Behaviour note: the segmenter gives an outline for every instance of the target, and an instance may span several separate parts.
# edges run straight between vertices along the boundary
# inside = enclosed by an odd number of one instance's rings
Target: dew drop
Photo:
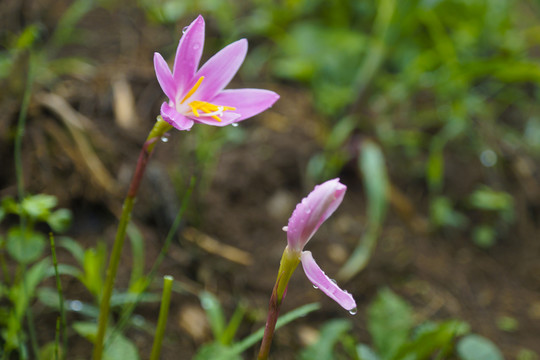
[[[240,125],[237,123],[232,123],[231,125],[234,127],[238,127]]]
[[[69,308],[73,311],[74,311],[78,312],[82,310],[83,306],[82,302],[78,300],[74,300],[69,303]]]
[[[283,226],[282,229],[283,231],[287,232],[288,230],[288,226]]]
[[[168,137],[166,136],[162,136],[161,139],[161,141],[165,143],[169,141]]]
[[[319,288],[315,285],[313,285],[314,290],[315,289],[317,289]]]
[[[305,210],[306,214],[310,214],[311,213],[311,209],[309,208],[308,208]]]
[[[497,162],[497,154],[492,150],[488,149],[483,151],[480,155],[480,160],[482,164],[486,167],[493,167]]]
[[[200,48],[200,44],[198,43],[197,43],[193,45],[193,50],[198,50]]]
[[[334,279],[329,279],[335,284],[337,284],[337,281]]]
[[[349,311],[350,314],[352,315],[356,315],[358,311],[356,307],[350,310]]]
[[[182,33],[185,34],[188,29],[188,26],[186,26],[182,29]]]

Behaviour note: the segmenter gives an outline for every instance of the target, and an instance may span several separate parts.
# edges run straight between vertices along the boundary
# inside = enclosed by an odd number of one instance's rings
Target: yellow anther
[[[193,101],[189,103],[189,105],[193,113],[196,117],[205,116],[211,117],[220,123],[223,120],[218,116],[223,116],[223,112],[229,110],[236,110],[236,108],[227,106],[221,106],[213,104],[203,101]],[[200,115],[199,110],[205,113]]]
[[[204,76],[201,76],[196,83],[191,89],[184,97],[181,101],[180,104],[183,104],[185,101],[187,99],[192,95],[194,94],[201,84],[204,79]]]

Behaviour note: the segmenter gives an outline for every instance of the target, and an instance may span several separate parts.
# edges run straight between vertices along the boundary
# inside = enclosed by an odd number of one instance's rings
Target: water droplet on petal
[[[334,279],[329,279],[335,284],[337,284],[337,281]]]
[[[169,141],[167,140],[169,140],[167,136],[162,136],[161,139],[161,141],[165,143]]]
[[[238,127],[240,125],[237,123],[232,123],[231,125],[234,127]]]
[[[200,44],[198,43],[197,43],[193,45],[193,50],[198,50],[200,48]]]
[[[186,26],[182,29],[182,33],[185,34],[185,33],[188,29],[188,26]]]
[[[315,289],[317,289],[319,288],[315,285],[313,285],[314,290]]]
[[[356,315],[358,311],[356,307],[350,310],[349,311],[350,314],[352,315]]]
[[[72,311],[76,311],[77,312],[82,310],[83,306],[82,302],[78,300],[74,300],[69,303],[69,307]]]
[[[309,208],[308,208],[305,210],[306,214],[310,214],[311,213],[311,209]]]
[[[288,226],[283,226],[282,229],[283,231],[287,232],[288,230]]]

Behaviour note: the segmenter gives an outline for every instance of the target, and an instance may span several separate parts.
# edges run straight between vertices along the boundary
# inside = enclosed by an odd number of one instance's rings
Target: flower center
[[[223,120],[219,117],[223,116],[224,111],[231,110],[235,110],[237,108],[228,106],[217,105],[204,101],[194,100],[196,101],[191,101],[188,105],[190,106],[191,110],[196,117],[210,117],[214,119],[219,122]],[[184,97],[179,103],[182,104],[195,93],[201,84],[204,79],[204,76],[201,76],[196,83]]]

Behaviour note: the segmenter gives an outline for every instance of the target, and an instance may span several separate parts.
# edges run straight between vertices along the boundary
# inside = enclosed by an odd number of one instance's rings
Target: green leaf
[[[21,205],[23,210],[28,216],[34,220],[46,220],[49,215],[51,209],[57,205],[57,200],[55,196],[43,194],[38,194],[26,198],[22,201]]]
[[[244,316],[245,310],[241,303],[238,305],[222,335],[221,339],[221,343],[228,345],[232,343],[238,329],[241,323]]]
[[[96,249],[90,248],[85,251],[83,264],[84,274],[81,280],[83,283],[92,294],[98,298],[101,294],[104,278],[106,250],[103,242],[99,242]]]
[[[39,36],[39,29],[37,25],[33,24],[26,27],[17,39],[15,44],[15,48],[19,50],[31,48],[38,38]]]
[[[130,240],[132,252],[132,267],[130,281],[130,291],[136,291],[138,286],[135,284],[140,283],[143,277],[145,260],[144,253],[144,240],[143,236],[134,224],[129,224],[127,228],[127,233]]]
[[[38,259],[43,253],[46,243],[46,239],[44,235],[40,233],[34,232],[28,229],[23,233],[19,227],[13,227],[8,232],[6,247],[7,251],[12,258],[21,263],[28,264]]]
[[[341,339],[346,332],[350,330],[351,326],[351,322],[348,320],[340,319],[330,321],[322,327],[318,341],[313,344],[301,352],[300,359],[308,360],[312,359],[325,360],[331,360],[335,359],[335,354],[334,347]]]
[[[488,225],[481,225],[474,227],[472,235],[474,243],[478,246],[484,248],[490,248],[495,244],[496,240],[496,232],[494,228]]]
[[[484,186],[473,193],[470,198],[471,205],[476,208],[485,210],[498,211],[511,211],[513,208],[513,197],[509,194],[505,192],[496,191],[486,186]]]
[[[475,334],[471,334],[466,336],[459,341],[457,345],[457,352],[459,356],[462,360],[503,360],[504,358],[502,354],[498,348],[489,340],[479,335]]]
[[[368,346],[364,344],[360,344],[357,346],[357,350],[358,360],[380,360],[379,356]]]
[[[306,316],[309,313],[319,309],[320,307],[319,303],[311,303],[297,308],[281,316],[278,320],[276,324],[276,330],[285,325],[300,317]],[[264,326],[231,347],[235,354],[240,354],[253,345],[258,342],[263,338],[264,332]]]
[[[379,146],[373,142],[369,141],[365,141],[361,146],[360,161],[359,166],[362,172],[368,203],[368,213],[369,221],[376,226],[380,226],[385,216],[387,205],[387,197],[389,189],[389,183],[386,171],[384,156]]]
[[[9,197],[4,197],[1,202],[1,205],[5,212],[6,213],[16,214],[20,214],[20,210],[19,206],[15,200],[13,198]]]
[[[515,317],[507,316],[501,316],[497,318],[496,323],[498,328],[504,331],[509,332],[514,332],[518,330],[519,328],[519,322]]]
[[[83,275],[82,271],[78,268],[77,267],[66,264],[58,264],[57,269],[58,267],[58,274],[61,275],[68,275],[78,279]],[[47,276],[54,276],[55,274],[55,268],[51,265],[46,271]]]
[[[376,300],[368,307],[368,328],[373,338],[373,341],[381,359],[392,359],[400,347],[407,342],[410,331],[413,325],[413,315],[412,310],[406,302],[389,289],[386,288],[379,291]]]
[[[212,342],[212,343],[201,346],[194,357],[195,360],[240,360],[243,358],[230,347],[224,345],[218,342]]]
[[[443,178],[444,172],[444,163],[443,154],[441,150],[434,150],[430,152],[429,157],[427,162],[426,175],[429,186],[431,190],[436,191],[440,189],[442,185]]]
[[[140,358],[138,354],[136,346],[129,340],[121,334],[115,334],[114,337],[106,347],[103,356],[104,360],[112,360],[123,359],[136,360]],[[75,322],[72,326],[77,333],[92,342],[94,342],[97,332],[97,324],[88,322]],[[111,335],[108,332],[107,336]]]
[[[221,305],[216,297],[212,294],[206,291],[202,291],[199,296],[201,303],[201,305],[205,311],[212,330],[213,334],[215,340],[222,341],[222,337],[225,327],[225,319]]]
[[[433,323],[429,323],[421,326],[413,340],[404,344],[393,358],[394,360],[417,359],[415,360],[430,359],[433,354],[438,351],[450,348],[454,339],[468,332],[469,328],[468,324],[459,321],[451,320],[439,324]]]
[[[453,205],[450,199],[446,197],[442,196],[437,196],[431,201],[430,206],[430,213],[431,221],[437,226],[450,226],[459,228],[465,225],[468,221],[466,217],[461,213],[455,210]]]
[[[125,359],[136,360],[140,359],[136,346],[128,339],[124,336],[120,334],[116,334],[113,339],[111,343],[105,348],[104,356],[104,360],[112,360]]]
[[[33,265],[29,270],[25,272],[25,275],[21,282],[11,287],[9,296],[14,306],[14,312],[17,318],[21,320],[29,303],[33,299],[35,290],[39,284],[46,276],[46,268],[50,266],[49,258],[46,258],[41,261]]]
[[[53,231],[61,233],[67,230],[71,223],[72,218],[72,214],[70,210],[66,209],[58,209],[48,216],[47,222]]]
[[[64,300],[64,309],[75,312],[89,318],[97,318],[99,314],[99,309],[93,305],[77,300]],[[56,288],[44,287],[40,287],[37,291],[37,297],[41,303],[54,309],[59,310],[59,302],[60,298],[58,292]]]
[[[348,280],[365,268],[376,246],[380,230],[386,214],[390,184],[387,175],[383,152],[378,145],[371,141],[365,141],[360,148],[360,156],[358,161],[358,165],[361,170],[367,199],[368,227],[356,248],[347,261],[340,270],[337,277],[342,280]]]
[[[76,259],[79,264],[82,265],[84,264],[85,251],[83,247],[76,241],[73,239],[69,237],[59,237],[57,240],[58,246],[60,246],[64,248],[70,252],[72,256]]]

